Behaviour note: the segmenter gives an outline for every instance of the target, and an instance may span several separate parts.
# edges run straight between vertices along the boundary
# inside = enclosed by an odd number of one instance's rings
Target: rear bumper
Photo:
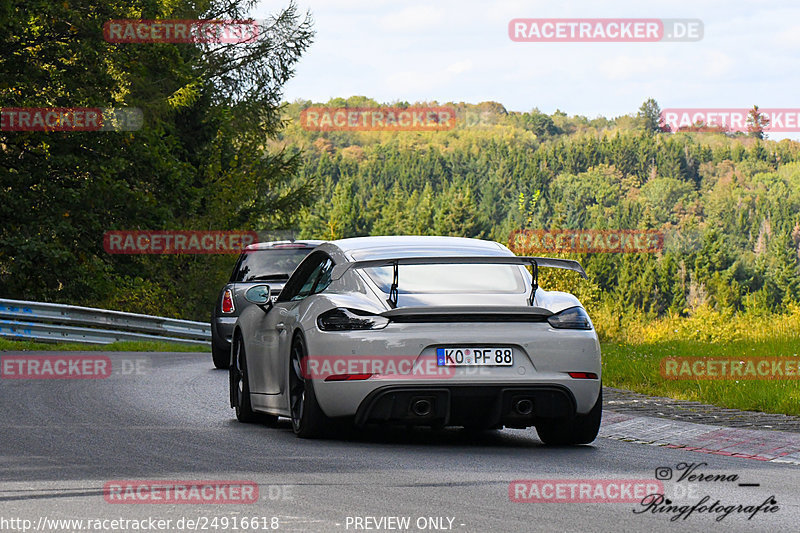
[[[572,398],[571,411],[582,415],[590,412],[600,392],[601,364],[600,346],[594,330],[554,330],[547,324],[496,323],[492,324],[453,323],[449,324],[413,324],[390,324],[384,330],[344,332],[322,332],[316,329],[305,330],[309,360],[342,360],[341,370],[334,364],[330,374],[353,373],[343,363],[354,359],[380,362],[385,358],[407,358],[433,370],[417,375],[388,371],[388,364],[380,368],[387,369],[363,380],[343,381],[326,381],[325,376],[314,380],[315,394],[323,411],[330,417],[354,417],[375,391],[393,387],[397,390],[433,388],[454,391],[465,387],[477,389],[487,387],[491,389],[516,388],[541,390],[548,387],[568,391]],[[453,346],[488,346],[507,347],[513,349],[513,365],[507,366],[450,368],[449,374],[437,374],[437,349]],[[577,379],[570,376],[570,372],[593,372],[598,379]]]
[[[237,318],[237,316],[214,316],[211,321],[212,341],[218,349],[230,350],[232,336]]]
[[[360,426],[371,423],[396,423],[416,425],[468,426],[472,424],[478,424],[490,427],[502,425],[522,428],[534,425],[538,420],[550,418],[572,418],[576,413],[576,399],[568,388],[556,385],[523,386],[508,384],[492,385],[456,385],[440,386],[392,385],[379,388],[370,393],[360,404],[355,417],[355,425]]]

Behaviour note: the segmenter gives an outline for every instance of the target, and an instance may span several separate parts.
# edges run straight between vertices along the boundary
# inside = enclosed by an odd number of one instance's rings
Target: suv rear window
[[[297,265],[312,251],[312,246],[302,248],[273,248],[246,252],[241,255],[233,271],[230,283],[256,281],[287,280]]]

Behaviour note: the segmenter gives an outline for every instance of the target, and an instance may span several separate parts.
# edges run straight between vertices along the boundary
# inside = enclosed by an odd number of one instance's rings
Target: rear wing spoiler
[[[533,305],[534,296],[538,286],[538,267],[545,267],[559,268],[577,272],[585,279],[589,279],[581,265],[574,260],[527,256],[429,256],[427,257],[410,257],[374,259],[336,264],[331,274],[331,280],[338,280],[349,270],[392,266],[394,270],[393,275],[393,281],[387,301],[394,309],[397,305],[398,289],[398,265],[464,264],[500,264],[532,266],[532,291],[528,304]]]

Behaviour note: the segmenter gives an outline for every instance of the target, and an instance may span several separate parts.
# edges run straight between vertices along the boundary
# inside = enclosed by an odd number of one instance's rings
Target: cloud
[[[440,8],[427,5],[419,5],[415,6],[410,6],[381,17],[378,22],[379,26],[385,31],[397,33],[410,33],[427,32],[441,26],[445,18],[445,11]]]
[[[776,33],[774,44],[784,46],[796,47],[800,45],[800,25],[795,25]]]
[[[472,61],[468,60],[463,60],[450,64],[445,70],[445,72],[455,75],[467,72],[473,69]]]
[[[600,66],[601,72],[607,79],[624,81],[629,80],[641,79],[643,77],[649,77],[658,76],[670,68],[670,62],[665,56],[647,56],[643,57],[629,56],[618,56],[602,62]]]

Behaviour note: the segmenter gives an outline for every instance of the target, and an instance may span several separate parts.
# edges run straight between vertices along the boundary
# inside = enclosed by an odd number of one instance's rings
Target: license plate
[[[511,348],[491,347],[455,347],[451,348],[437,348],[437,366],[513,366],[513,353]]]

